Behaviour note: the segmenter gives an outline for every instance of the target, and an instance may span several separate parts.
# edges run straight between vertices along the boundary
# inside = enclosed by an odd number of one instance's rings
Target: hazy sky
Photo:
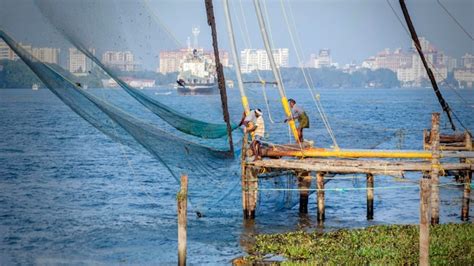
[[[157,55],[160,50],[178,48],[156,21],[147,15],[151,14],[157,16],[182,45],[186,45],[186,38],[191,35],[191,26],[198,26],[201,31],[199,41],[201,46],[211,49],[210,29],[207,24],[204,1],[148,0],[149,5],[142,5],[140,10],[137,4],[138,0],[105,1],[101,9],[94,8],[97,2],[86,0],[38,0],[39,4],[50,18],[56,19],[57,24],[69,24],[68,30],[72,31],[72,26],[78,26],[82,34],[89,32],[83,39],[92,45],[97,45],[99,50],[117,48],[126,41],[127,45],[148,68],[157,67]],[[283,0],[288,14],[292,11],[297,29],[296,33],[301,40],[305,59],[322,48],[330,48],[334,61],[344,64],[353,61],[359,62],[385,48],[410,47],[410,39],[385,0],[363,0],[359,1],[325,0],[314,1],[292,0]],[[459,58],[467,52],[474,53],[474,42],[464,33],[441,7],[436,0],[407,0],[406,3],[419,36],[424,36],[445,53]],[[19,41],[39,46],[67,46],[60,35],[54,31],[32,0],[0,0],[0,28],[4,29]],[[242,34],[244,15],[249,28],[249,35],[253,48],[263,48],[252,0],[230,0],[230,6],[239,50],[245,48]],[[296,59],[282,12],[280,0],[267,0],[261,2],[266,4],[275,47],[285,47],[290,49],[290,64],[295,65]],[[474,37],[474,0],[440,0],[470,34]],[[214,0],[220,47],[229,51],[222,1]],[[88,5],[101,12],[92,15],[82,10],[76,5]],[[402,20],[403,18],[398,1],[389,0]],[[120,29],[122,39],[116,38],[117,27]],[[115,19],[121,23],[111,24]],[[243,15],[240,9],[241,3],[243,7]]]

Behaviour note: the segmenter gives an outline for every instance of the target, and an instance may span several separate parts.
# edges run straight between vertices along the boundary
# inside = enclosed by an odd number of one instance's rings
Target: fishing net
[[[60,33],[74,46],[108,74],[122,88],[131,96],[173,127],[185,133],[202,138],[211,139],[220,138],[227,135],[227,129],[224,123],[220,124],[197,120],[170,107],[132,87],[119,77],[121,71],[103,63],[95,56],[93,51],[104,51],[108,49],[123,51],[130,51],[141,58],[152,57],[151,51],[170,43],[169,38],[152,38],[155,32],[159,36],[165,36],[169,35],[156,23],[155,16],[150,9],[146,1],[59,1],[42,0],[36,3],[43,14]],[[236,125],[231,126],[235,129]]]
[[[196,144],[174,136],[147,122],[136,118],[119,108],[103,100],[79,87],[75,81],[69,79],[49,65],[41,62],[35,58],[4,32],[0,30],[0,36],[55,95],[75,112],[96,128],[114,140],[140,151],[147,151],[166,166],[177,180],[180,173],[187,173],[190,177],[190,187],[197,190],[190,189],[190,199],[197,195],[202,195],[201,188],[206,187],[213,187],[235,189],[238,179],[231,177],[221,177],[222,172],[229,170],[235,161],[229,152]],[[227,193],[222,194],[206,195],[203,201],[200,201],[200,206],[216,203]]]

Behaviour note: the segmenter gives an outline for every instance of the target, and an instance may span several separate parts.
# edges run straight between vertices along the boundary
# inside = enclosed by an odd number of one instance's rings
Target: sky
[[[125,0],[109,1],[75,0],[37,0],[36,4],[31,0],[0,0],[0,27],[19,41],[37,46],[61,47],[65,50],[69,46],[62,35],[54,29],[53,25],[77,36],[83,42],[99,50],[128,49],[137,54],[137,58],[149,69],[155,69],[158,64],[157,54],[163,50],[176,49],[184,46],[193,26],[200,27],[199,45],[211,50],[212,45],[209,27],[207,21],[204,1],[178,0]],[[309,55],[325,48],[330,48],[333,61],[343,64],[354,62],[358,63],[386,48],[409,48],[411,44],[410,38],[391,9],[388,3],[392,5],[401,20],[404,21],[398,1],[394,0],[266,0],[260,0],[267,8],[269,17],[267,22],[270,27],[274,48],[290,48],[290,66],[298,65],[282,10],[282,2],[289,17],[293,16],[296,27],[295,35],[300,39],[304,60],[309,59]],[[466,53],[474,54],[474,42],[441,7],[437,0],[406,0],[407,6],[419,36],[424,36],[437,48],[449,55],[459,58]],[[230,7],[238,49],[263,47],[253,4],[251,0],[230,0]],[[439,0],[469,33],[474,37],[474,0]],[[214,0],[214,8],[218,30],[219,48],[229,51],[223,4],[222,0]],[[244,41],[248,34],[252,47],[247,47]],[[247,35],[243,21],[249,26]],[[173,41],[173,37],[177,39],[180,45]]]

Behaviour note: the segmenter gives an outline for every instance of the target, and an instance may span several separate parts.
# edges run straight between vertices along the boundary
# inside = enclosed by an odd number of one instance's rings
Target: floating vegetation
[[[373,264],[378,265],[395,264],[399,265],[406,264],[419,264],[419,244],[418,240],[419,234],[418,225],[384,225],[352,230],[345,229],[326,233],[316,232],[309,233],[301,231],[280,234],[260,235],[256,237],[256,241],[252,255],[245,258],[246,262],[251,263],[255,262],[259,263],[271,254],[284,256],[287,260],[280,262],[284,265],[346,264],[353,264],[360,265]],[[437,265],[453,264],[458,265],[471,265],[474,260],[474,224],[444,224],[430,227],[430,263]]]

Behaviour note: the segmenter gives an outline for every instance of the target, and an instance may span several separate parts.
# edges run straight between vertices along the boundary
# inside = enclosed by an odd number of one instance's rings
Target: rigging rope
[[[241,31],[245,45],[251,49],[253,47],[250,39],[248,27],[247,26],[245,14],[243,9],[242,0],[239,0],[240,10],[241,16],[242,14],[242,19],[243,23],[242,23],[238,16],[236,16],[240,31]],[[258,78],[261,84],[262,92],[266,106],[267,111],[270,122],[273,124],[275,123],[272,117],[270,109],[269,102],[265,89],[266,83],[265,81],[260,74],[258,67],[255,69]],[[244,25],[245,33],[242,27],[242,24]]]
[[[307,76],[312,77],[308,72],[308,76],[306,70],[303,66],[303,64],[300,53],[301,50],[302,53],[301,44],[299,41],[300,46],[300,50],[299,52],[298,48],[296,44],[295,37],[293,34],[293,29],[290,25],[283,0],[280,0],[280,2],[284,18],[290,37],[296,56],[297,56],[298,64],[302,72],[305,82],[315,104],[325,127],[333,142],[335,149],[339,148],[336,138],[332,129],[329,123],[327,116],[322,107],[319,94],[314,94],[313,90],[315,90],[313,81],[311,78],[311,85]],[[292,15],[293,23],[294,26],[294,19]],[[296,38],[299,42],[297,35]]]
[[[389,0],[386,0],[386,2],[389,6],[392,11],[392,12],[396,17],[402,27],[410,38],[411,41],[412,39],[411,34],[404,24],[399,16],[396,12],[394,8],[391,4]],[[450,119],[448,111],[449,112],[451,112],[460,125],[471,135],[472,135],[471,131],[467,128],[453,110],[448,106],[448,110],[447,114]],[[448,83],[446,83],[449,89],[450,88],[463,102],[464,100],[465,104],[469,106],[465,99],[457,92],[455,88],[454,88]],[[425,61],[431,66],[429,67],[433,68],[438,75],[441,76],[440,72],[438,70],[434,64],[428,60]],[[413,41],[414,46],[415,46],[418,51],[421,51],[421,47],[415,42]],[[438,89],[437,86],[433,86],[433,88],[436,94],[440,93],[439,87]],[[445,109],[443,105],[443,110]]]
[[[437,0],[437,2],[442,8],[455,22],[468,37],[473,41],[474,41],[474,38],[472,36],[462,25],[449,11],[440,1],[441,0]]]

